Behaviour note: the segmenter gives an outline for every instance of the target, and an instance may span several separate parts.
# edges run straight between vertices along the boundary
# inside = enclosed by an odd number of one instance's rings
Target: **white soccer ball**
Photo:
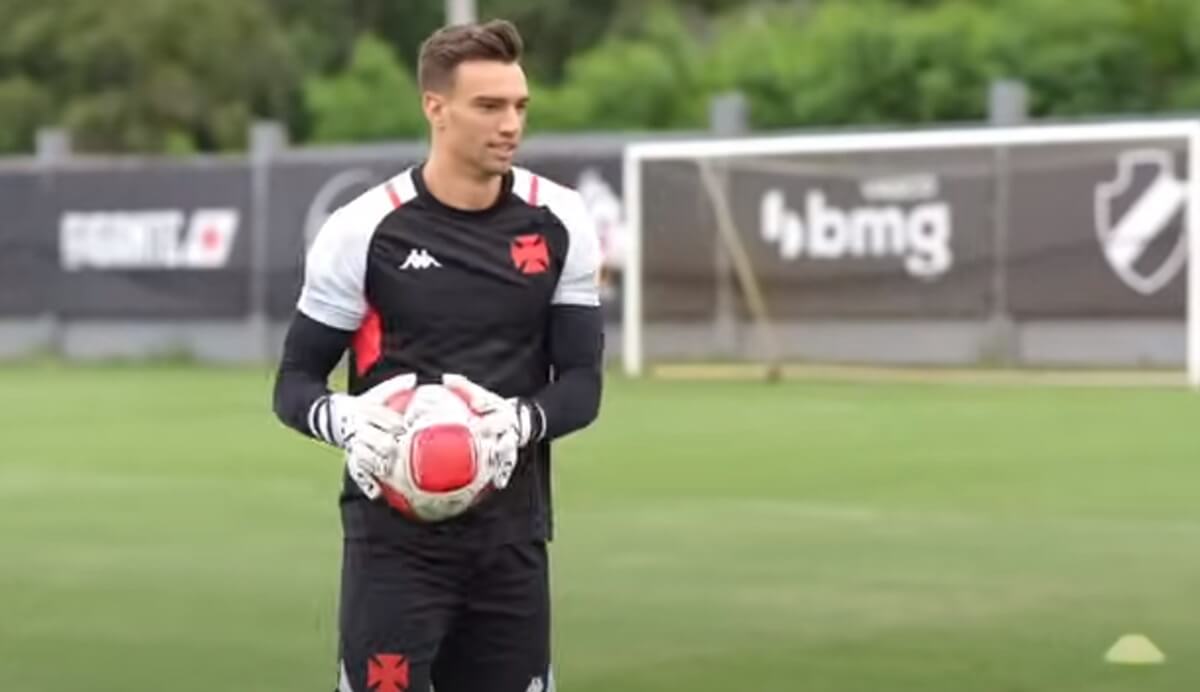
[[[423,384],[410,389],[403,389],[388,396],[384,404],[410,419],[411,427],[400,443],[405,447],[389,475],[380,479],[383,498],[389,505],[411,519],[423,522],[442,521],[462,514],[480,501],[494,488],[484,449],[476,432],[479,417],[462,394],[440,384]]]

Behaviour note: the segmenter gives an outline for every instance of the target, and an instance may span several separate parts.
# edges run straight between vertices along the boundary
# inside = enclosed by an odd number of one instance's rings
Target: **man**
[[[303,289],[287,337],[275,387],[275,410],[280,419],[298,431],[347,450],[347,471],[340,500],[344,536],[339,633],[339,692],[437,692],[521,692],[551,690],[546,542],[551,538],[550,441],[588,425],[597,415],[601,391],[602,327],[597,294],[598,242],[579,195],[512,164],[524,127],[528,93],[520,61],[522,40],[511,23],[494,22],[441,29],[422,44],[418,73],[432,138],[428,158],[338,209],[319,232],[308,255]],[[357,397],[370,388],[410,373],[427,382],[451,373],[463,376],[521,448],[507,486],[459,517],[430,525],[411,522],[379,499],[373,474],[386,465],[397,415]],[[330,393],[325,383],[345,350],[350,349],[348,393]]]

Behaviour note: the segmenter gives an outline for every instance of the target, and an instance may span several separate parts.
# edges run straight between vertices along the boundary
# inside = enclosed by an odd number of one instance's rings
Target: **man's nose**
[[[522,122],[522,115],[518,108],[511,107],[506,109],[500,124],[500,129],[503,134],[514,134],[520,131]]]

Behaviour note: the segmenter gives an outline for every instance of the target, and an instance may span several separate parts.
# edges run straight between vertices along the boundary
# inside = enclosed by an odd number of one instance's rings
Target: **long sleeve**
[[[275,381],[273,400],[274,413],[283,423],[305,435],[328,441],[332,438],[331,431],[320,429],[322,425],[328,426],[329,415],[320,415],[320,405],[327,405],[328,379],[351,341],[353,333],[333,328],[310,318],[297,310],[289,327]]]
[[[551,310],[549,329],[549,349],[555,379],[533,398],[543,416],[540,438],[553,440],[585,427],[596,419],[601,402],[604,340],[602,314],[600,308],[574,305],[556,305]]]

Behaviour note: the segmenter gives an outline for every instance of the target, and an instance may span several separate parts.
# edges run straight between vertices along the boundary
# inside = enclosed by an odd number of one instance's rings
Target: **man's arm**
[[[369,202],[361,198],[333,213],[321,227],[306,256],[304,281],[293,318],[287,334],[276,380],[273,401],[274,411],[282,422],[304,434],[341,447],[341,438],[331,420],[328,378],[350,343],[367,310],[363,288],[371,228],[361,208]]]
[[[403,428],[403,419],[395,412],[379,404],[346,394],[331,392],[327,385],[328,378],[352,339],[353,333],[326,325],[297,310],[289,328],[275,382],[273,401],[274,412],[283,423],[303,434],[345,450],[347,473],[369,499],[377,498],[381,491],[377,478],[388,474],[396,461],[392,454],[397,434]],[[386,387],[402,378],[396,378],[377,386]]]
[[[275,381],[273,404],[275,414],[283,423],[304,434],[332,444],[336,441],[330,423],[328,378],[350,343],[353,332],[336,329],[310,318],[302,312],[297,311],[289,327]]]
[[[459,375],[444,375],[445,384],[465,392],[470,398],[472,407],[481,412],[493,439],[492,458],[498,468],[497,477],[508,478],[517,464],[519,449],[529,444],[556,439],[587,426],[597,417],[601,398],[603,347],[603,318],[599,306],[556,303],[551,306],[548,327],[548,350],[553,372],[553,380],[534,396],[505,399]]]
[[[551,308],[549,324],[549,352],[555,380],[532,398],[539,415],[533,423],[533,439],[553,440],[585,427],[597,418],[601,399],[604,337],[602,312],[598,307],[575,305],[556,305]]]
[[[364,284],[371,239],[378,224],[395,206],[384,186],[378,186],[331,214],[318,232],[306,256],[304,281],[287,336],[273,392],[273,409],[280,420],[293,429],[344,450],[348,474],[368,498],[377,498],[381,491],[376,478],[386,476],[402,454],[398,439],[404,428],[404,419],[370,394],[382,394],[383,389],[374,389],[358,396],[328,391],[328,377],[346,350],[368,311]],[[409,386],[399,377],[380,384],[376,388]]]
[[[515,440],[508,463],[515,463],[516,449],[534,441],[556,439],[587,426],[597,417],[601,398],[603,347],[603,322],[599,296],[600,246],[594,225],[579,193],[545,180],[541,202],[557,217],[567,231],[568,247],[551,301],[547,327],[548,358],[553,371],[551,383],[531,397],[505,399],[457,375],[446,375],[447,383],[468,390],[477,410],[485,410],[497,437],[509,435]],[[531,191],[527,200],[534,204],[533,181],[527,173],[522,185],[529,184]]]
[[[603,359],[603,320],[598,290],[601,258],[598,235],[591,216],[578,193],[565,188],[547,186],[546,202],[567,229],[569,243],[562,271],[553,295],[548,327],[548,353],[552,368],[553,381],[531,399],[535,410],[532,439],[556,439],[587,426],[597,417],[601,398]]]

